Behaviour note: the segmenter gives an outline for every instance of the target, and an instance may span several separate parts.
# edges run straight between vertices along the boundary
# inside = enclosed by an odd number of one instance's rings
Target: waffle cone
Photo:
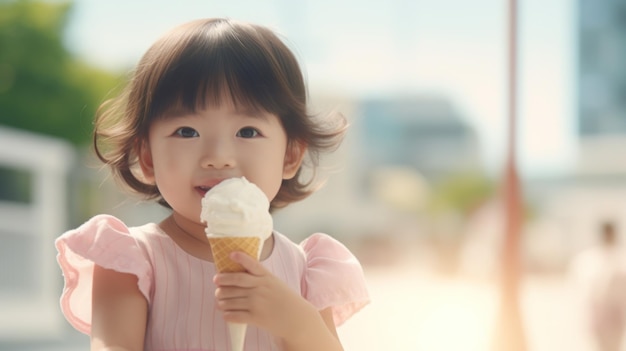
[[[245,270],[241,265],[232,261],[229,257],[230,253],[236,251],[241,251],[258,260],[260,240],[258,237],[221,237],[219,238],[209,238],[214,262],[218,271],[221,272],[240,272]]]

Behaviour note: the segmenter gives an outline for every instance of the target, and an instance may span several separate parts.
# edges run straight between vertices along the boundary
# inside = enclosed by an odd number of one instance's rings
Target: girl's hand
[[[264,267],[260,262],[241,252],[233,252],[230,257],[244,267],[247,272],[235,273],[219,273],[213,278],[217,288],[215,294],[218,308],[222,309],[225,321],[252,324],[264,329],[276,336],[281,338],[292,337],[302,330],[297,327],[305,325],[310,318],[319,318],[319,312],[307,301]]]
[[[261,263],[242,252],[234,252],[229,256],[245,268],[247,272],[237,273],[219,273],[213,279],[218,288],[215,293],[218,307],[222,310],[226,321],[253,324],[265,330],[282,340],[282,346],[284,350],[315,351],[323,350],[328,351],[343,350],[338,338],[332,318],[332,312],[329,308],[319,312],[316,308],[274,275],[263,267]]]

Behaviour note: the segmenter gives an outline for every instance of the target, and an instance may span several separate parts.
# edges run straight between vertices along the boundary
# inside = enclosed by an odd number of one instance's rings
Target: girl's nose
[[[201,166],[204,168],[213,168],[218,169],[227,168],[231,168],[235,166],[235,157],[233,149],[226,143],[222,141],[217,143],[217,142],[206,143],[203,150],[201,161]]]

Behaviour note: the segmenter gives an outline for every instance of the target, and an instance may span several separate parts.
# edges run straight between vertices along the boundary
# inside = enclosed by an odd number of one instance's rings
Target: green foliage
[[[479,206],[494,195],[495,191],[495,184],[481,173],[471,173],[463,173],[452,175],[435,185],[432,193],[431,202],[429,207],[431,211],[436,213],[447,212],[455,212],[464,216],[468,215]]]
[[[63,34],[71,8],[71,3],[48,3],[21,0],[23,1],[0,1],[0,124],[67,139],[75,144],[82,144],[90,140],[93,117],[98,106],[107,92],[119,84],[119,76],[87,65],[74,58],[63,44]]]

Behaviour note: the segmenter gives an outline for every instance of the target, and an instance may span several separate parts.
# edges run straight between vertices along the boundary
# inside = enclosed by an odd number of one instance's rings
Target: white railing
[[[0,199],[0,267],[0,340],[13,339],[32,339],[58,337],[62,331],[64,324],[59,307],[59,299],[61,288],[60,271],[56,262],[56,253],[53,243],[55,238],[67,228],[67,176],[74,159],[74,150],[68,143],[55,139],[0,126],[0,167],[4,169],[15,170],[28,175],[31,196],[27,202],[16,202],[5,199]]]

